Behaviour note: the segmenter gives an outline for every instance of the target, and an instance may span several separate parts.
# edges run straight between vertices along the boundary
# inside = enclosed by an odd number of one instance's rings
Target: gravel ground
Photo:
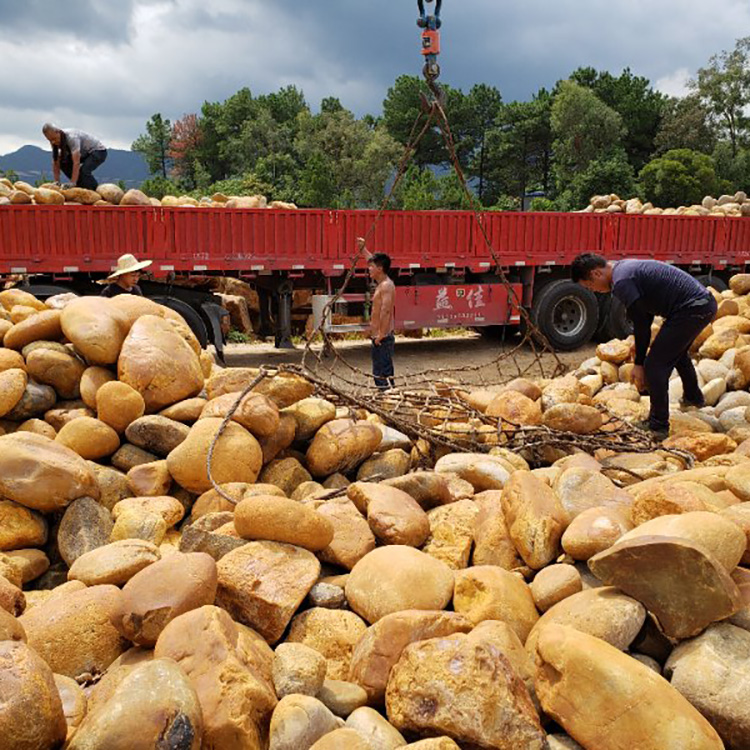
[[[500,371],[488,368],[496,359],[504,346],[499,342],[489,340],[477,334],[468,334],[463,336],[415,339],[397,337],[394,361],[397,375],[409,375],[428,369],[442,368],[450,372],[466,366],[488,365],[480,374],[488,381],[502,382],[516,376],[518,372],[510,359],[501,365]],[[301,362],[304,349],[301,345],[296,351],[276,350],[272,344],[238,344],[226,346],[226,361],[228,366],[241,367],[253,367]],[[337,351],[350,365],[369,372],[371,368],[369,341],[348,341],[335,344]],[[594,354],[595,344],[589,344],[576,351],[558,354],[561,361],[571,368]],[[534,355],[530,347],[526,346],[516,353],[515,357],[522,370],[534,361]],[[554,369],[554,356],[545,354],[544,362],[548,372]],[[479,382],[479,378],[467,373],[466,378],[458,378],[466,382]],[[530,375],[541,375],[536,368]]]

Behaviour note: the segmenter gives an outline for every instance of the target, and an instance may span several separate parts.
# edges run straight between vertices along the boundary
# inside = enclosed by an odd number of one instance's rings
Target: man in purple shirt
[[[663,439],[669,433],[669,403],[668,390],[670,374],[676,368],[683,384],[683,404],[702,407],[704,400],[689,353],[690,348],[698,335],[716,317],[717,303],[708,290],[685,271],[659,261],[633,259],[611,262],[596,254],[581,254],[572,263],[572,280],[595,292],[614,294],[625,306],[634,327],[635,341],[635,365],[632,379],[641,392],[647,386],[652,399],[648,425],[656,438]],[[652,323],[656,316],[664,317],[664,322],[649,351]]]

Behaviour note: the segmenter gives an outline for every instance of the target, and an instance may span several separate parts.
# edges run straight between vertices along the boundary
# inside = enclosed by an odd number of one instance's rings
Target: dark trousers
[[[395,338],[392,333],[383,339],[378,346],[373,339],[372,344],[372,368],[376,387],[382,389],[386,389],[393,386],[394,380],[394,371],[393,358],[395,347]]]
[[[689,349],[700,332],[712,321],[717,309],[716,301],[712,298],[699,302],[676,313],[665,321],[655,339],[645,360],[645,373],[649,388],[651,403],[649,421],[651,429],[660,430],[669,429],[669,402],[668,391],[670,375],[675,368],[683,382],[684,400],[696,403],[703,403],[703,397],[689,353]]]
[[[93,175],[93,171],[101,165],[107,159],[107,149],[101,149],[90,153],[81,159],[78,181],[75,186],[95,191],[99,183]],[[73,171],[73,164],[72,157],[63,157],[60,164],[62,172],[70,179]]]

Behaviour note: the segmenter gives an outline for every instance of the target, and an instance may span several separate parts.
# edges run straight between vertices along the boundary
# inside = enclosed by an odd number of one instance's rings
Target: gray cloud
[[[29,142],[42,143],[40,128],[45,119],[91,130],[111,145],[126,146],[138,135],[149,116],[158,111],[173,119],[199,110],[203,101],[222,100],[245,85],[258,95],[292,83],[303,89],[314,107],[323,96],[334,95],[359,114],[379,112],[388,88],[398,75],[422,70],[414,0],[356,3],[346,0],[318,0],[308,3],[231,0],[68,0],[64,3],[41,0],[0,0],[0,154]],[[683,81],[717,51],[732,47],[740,29],[750,30],[750,8],[745,0],[724,0],[721,11],[698,0],[634,0],[617,7],[574,0],[528,0],[522,5],[486,0],[444,0],[443,81],[465,89],[480,81],[498,86],[506,100],[527,98],[541,86],[550,87],[581,64],[618,72],[627,66],[671,92],[680,92]]]
[[[93,40],[102,39],[112,42],[124,42],[129,36],[129,23],[136,0],[117,0],[117,2],[102,2],[98,0],[65,0],[61,2],[42,0],[0,0],[0,17],[4,33],[38,36],[45,35],[53,37],[68,34],[72,34],[80,38]]]

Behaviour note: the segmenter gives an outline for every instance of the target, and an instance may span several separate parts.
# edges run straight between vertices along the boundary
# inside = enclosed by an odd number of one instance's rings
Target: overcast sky
[[[174,120],[186,113],[197,112],[204,100],[222,100],[245,85],[258,95],[292,83],[302,88],[314,108],[324,96],[334,95],[358,114],[379,113],[388,88],[399,74],[421,72],[415,0],[288,0],[0,0],[0,155],[28,143],[45,144],[39,129],[46,120],[91,131],[112,147],[128,147],[155,111]],[[685,80],[715,52],[733,47],[736,37],[750,35],[750,4],[745,0],[723,0],[718,6],[704,0],[630,0],[617,4],[581,0],[443,0],[443,81],[466,90],[479,81],[498,86],[506,100],[525,99],[541,86],[550,86],[579,66],[590,65],[617,73],[627,66],[669,94],[683,93]]]

